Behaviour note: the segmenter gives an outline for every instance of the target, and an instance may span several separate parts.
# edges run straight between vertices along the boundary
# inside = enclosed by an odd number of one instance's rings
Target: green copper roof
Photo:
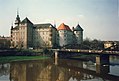
[[[83,31],[83,30],[79,24],[74,28],[74,31]]]
[[[49,23],[44,23],[46,24],[34,24],[34,27],[41,28],[49,28],[50,26],[53,27],[53,25]]]
[[[33,24],[27,17],[20,23],[29,23]]]

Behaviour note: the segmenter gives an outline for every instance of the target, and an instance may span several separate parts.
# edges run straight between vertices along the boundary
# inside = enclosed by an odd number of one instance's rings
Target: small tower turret
[[[74,33],[76,37],[77,43],[77,44],[81,44],[83,40],[83,30],[79,24],[74,28]]]
[[[20,22],[20,19],[18,9],[17,12],[17,16],[15,21],[15,25],[18,26],[19,26]]]

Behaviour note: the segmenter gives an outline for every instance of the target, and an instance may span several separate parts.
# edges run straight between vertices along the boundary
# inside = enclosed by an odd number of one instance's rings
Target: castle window
[[[48,34],[51,36],[52,36],[52,34]]]
[[[67,37],[66,33],[64,36],[65,37]]]
[[[41,33],[44,35],[44,32]]]

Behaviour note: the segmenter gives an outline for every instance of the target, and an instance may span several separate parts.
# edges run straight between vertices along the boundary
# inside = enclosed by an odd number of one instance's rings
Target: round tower
[[[79,24],[73,29],[75,30],[73,30],[76,37],[77,44],[81,44],[83,41],[83,30]]]
[[[68,27],[70,26],[68,26],[63,23],[58,27],[59,39],[59,45],[62,47],[71,43],[69,42],[72,41],[68,39],[70,39],[70,36],[69,36],[71,32],[71,29]]]

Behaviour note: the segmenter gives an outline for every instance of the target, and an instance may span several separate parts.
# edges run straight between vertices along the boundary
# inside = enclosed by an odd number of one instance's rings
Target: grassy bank
[[[48,59],[50,57],[40,56],[8,56],[4,57],[0,57],[0,63],[4,63],[8,62],[17,61],[30,60],[37,60],[44,59]]]

